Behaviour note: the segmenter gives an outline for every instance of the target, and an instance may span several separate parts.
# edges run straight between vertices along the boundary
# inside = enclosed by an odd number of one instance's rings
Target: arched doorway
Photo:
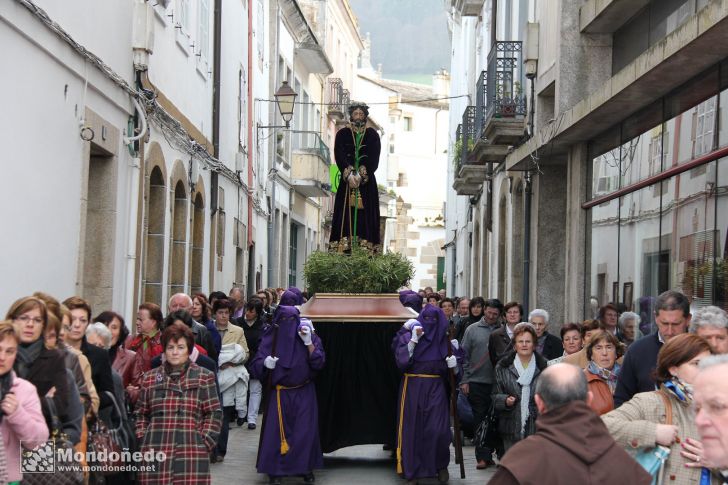
[[[523,203],[523,183],[519,180],[513,193],[512,222],[512,243],[513,245],[511,258],[512,262],[511,279],[512,283],[512,300],[522,301],[523,297],[523,251],[524,217],[523,212],[524,208]]]
[[[507,268],[506,255],[506,212],[507,198],[503,192],[499,200],[498,233],[498,258],[497,262],[498,272],[498,298],[502,301],[506,302],[507,280],[506,282],[507,275],[506,266]]]
[[[192,230],[192,236],[191,234],[192,244],[190,254],[190,281],[189,285],[191,294],[197,293],[202,291],[202,277],[203,263],[204,241],[204,202],[201,192],[196,192],[192,209],[192,220],[191,224]]]
[[[173,196],[174,196],[170,232],[171,249],[169,267],[169,285],[170,295],[180,292],[184,292],[185,286],[185,260],[187,240],[187,195],[183,181],[178,181],[175,186]]]
[[[145,248],[143,293],[145,302],[151,302],[162,306],[162,286],[164,258],[164,249],[165,197],[166,188],[163,173],[159,167],[155,166],[152,170],[148,180],[147,230],[145,244]]]

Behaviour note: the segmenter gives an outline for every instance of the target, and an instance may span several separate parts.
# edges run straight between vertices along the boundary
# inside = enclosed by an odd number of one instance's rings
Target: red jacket
[[[606,382],[601,378],[585,369],[584,372],[587,379],[589,391],[593,392],[593,399],[590,406],[598,415],[606,414],[608,412],[614,409],[614,403],[613,396]]]

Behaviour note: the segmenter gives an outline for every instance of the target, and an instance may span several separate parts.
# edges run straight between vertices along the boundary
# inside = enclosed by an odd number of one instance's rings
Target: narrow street
[[[343,449],[324,456],[324,469],[316,472],[316,483],[320,485],[397,485],[405,483],[395,473],[394,461],[389,458],[389,452],[383,451],[380,445],[367,445]],[[260,427],[256,430],[248,430],[246,426],[240,427],[233,425],[230,431],[227,457],[224,462],[212,465],[212,485],[265,485],[269,482],[267,476],[256,473],[255,464]],[[454,451],[451,447],[451,462],[449,468],[450,484],[475,485],[482,485],[494,474],[495,468],[484,471],[476,470],[472,445],[464,446],[466,480],[459,479],[459,466],[454,464]],[[283,480],[284,485],[303,483],[302,480],[291,477]],[[418,481],[419,485],[436,485],[436,479]]]

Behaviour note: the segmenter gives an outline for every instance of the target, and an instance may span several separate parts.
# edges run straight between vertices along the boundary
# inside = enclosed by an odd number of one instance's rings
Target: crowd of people
[[[88,302],[76,295],[61,301],[41,291],[14,301],[0,325],[0,470],[0,483],[45,483],[42,474],[21,473],[21,443],[25,454],[53,439],[56,448],[74,448],[61,483],[178,483],[201,484],[210,482],[210,464],[225,460],[230,425],[256,430],[263,392],[262,381],[272,367],[268,361],[280,357],[256,356],[260,345],[268,345],[271,328],[284,329],[277,338],[278,353],[283,359],[273,378],[274,391],[296,388],[293,382],[279,376],[301,361],[294,337],[300,333],[318,345],[317,362],[323,365],[323,351],[310,323],[309,332],[287,328],[279,317],[293,312],[293,320],[300,319],[294,305],[303,304],[304,296],[299,290],[264,289],[246,299],[238,287],[226,294],[222,292],[172,295],[165,310],[153,303],[143,303],[137,308],[135,332],[131,332],[122,314],[107,309],[95,314]],[[318,463],[304,462],[294,472],[313,480],[312,470]],[[265,470],[274,462],[264,456],[258,468]],[[284,401],[289,415],[301,403]],[[274,473],[291,474],[291,468],[270,472],[273,479],[280,480]],[[288,436],[296,455],[298,444],[293,436]],[[299,396],[299,392],[286,391],[285,396]]]
[[[499,465],[491,483],[566,483],[564,477],[578,477],[585,469],[604,478],[626,478],[629,483],[649,483],[651,479],[633,466],[637,461],[626,454],[609,451],[614,445],[633,454],[663,446],[668,454],[661,473],[672,483],[723,483],[725,463],[706,457],[706,436],[726,447],[728,428],[709,427],[707,417],[701,421],[696,386],[702,363],[710,364],[711,356],[718,355],[728,361],[728,318],[724,310],[711,305],[692,312],[687,296],[672,290],[651,299],[651,312],[632,313],[620,304],[607,304],[594,310],[594,319],[558,324],[560,337],[548,332],[551,317],[545,309],[534,309],[526,316],[519,302],[503,303],[496,299],[472,298],[448,298],[427,288],[423,294],[407,291],[400,297],[404,305],[424,313],[429,306],[438,306],[447,318],[453,343],[463,348],[462,376],[459,380],[458,415],[466,434],[473,439],[477,470]],[[545,462],[564,452],[570,455],[569,460],[582,464],[547,478]],[[728,393],[708,411],[712,424],[728,417]],[[552,448],[558,443],[554,456],[544,454],[544,448]],[[705,423],[706,433],[699,430],[700,423]]]
[[[400,292],[400,301],[417,313],[398,330],[390,346],[401,377],[397,406],[396,470],[409,485],[430,476],[446,484],[453,432],[450,411],[454,408],[465,435],[473,440],[477,470],[499,465],[490,483],[562,483],[579,475],[649,484],[652,478],[631,455],[658,447],[665,450],[664,475],[673,483],[725,483],[728,464],[728,315],[714,305],[692,312],[687,296],[672,290],[655,297],[651,314],[637,314],[611,303],[595,310],[594,317],[582,322],[558,323],[558,337],[548,329],[553,323],[547,309],[534,309],[526,315],[522,304],[478,297],[453,299],[429,290]],[[227,293],[174,294],[165,311],[153,302],[139,305],[133,333],[120,313],[105,309],[95,316],[89,303],[76,295],[61,301],[41,291],[13,302],[0,326],[0,483],[43,483],[42,475],[21,473],[21,446],[29,451],[50,439],[80,452],[74,483],[210,483],[210,464],[225,461],[230,426],[256,430],[261,411],[264,417],[256,466],[272,485],[280,485],[284,476],[299,476],[306,484],[315,482],[314,470],[323,466],[314,380],[327,358],[313,323],[299,314],[307,296],[296,288],[263,290],[246,298],[237,287]],[[98,451],[138,450],[151,467],[112,469],[118,463]],[[546,465],[557,458],[560,468]]]

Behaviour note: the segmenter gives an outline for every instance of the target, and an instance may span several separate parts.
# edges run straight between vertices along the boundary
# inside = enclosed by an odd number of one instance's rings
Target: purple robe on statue
[[[267,383],[269,370],[264,365],[265,358],[272,354],[272,346],[276,327],[278,332],[275,353],[279,359],[272,373],[272,389],[267,408],[264,412],[265,418],[257,471],[274,476],[302,475],[323,467],[323,458],[319,437],[318,408],[313,380],[325,364],[325,355],[321,341],[317,335],[311,335],[315,350],[310,354],[297,332],[300,321],[298,311],[291,306],[278,306],[272,324],[266,329],[250,367],[252,377]],[[280,432],[278,395],[280,398],[280,412],[288,451],[282,455],[282,437]]]
[[[439,307],[427,305],[418,318],[422,325],[424,332],[411,358],[408,351],[408,345],[412,332],[406,331],[399,334],[395,352],[395,359],[398,366],[404,373],[399,391],[397,440],[398,470],[408,480],[436,476],[438,471],[448,466],[450,457],[449,447],[451,442],[449,406],[446,384],[448,371],[445,359],[448,354],[447,318]]]

